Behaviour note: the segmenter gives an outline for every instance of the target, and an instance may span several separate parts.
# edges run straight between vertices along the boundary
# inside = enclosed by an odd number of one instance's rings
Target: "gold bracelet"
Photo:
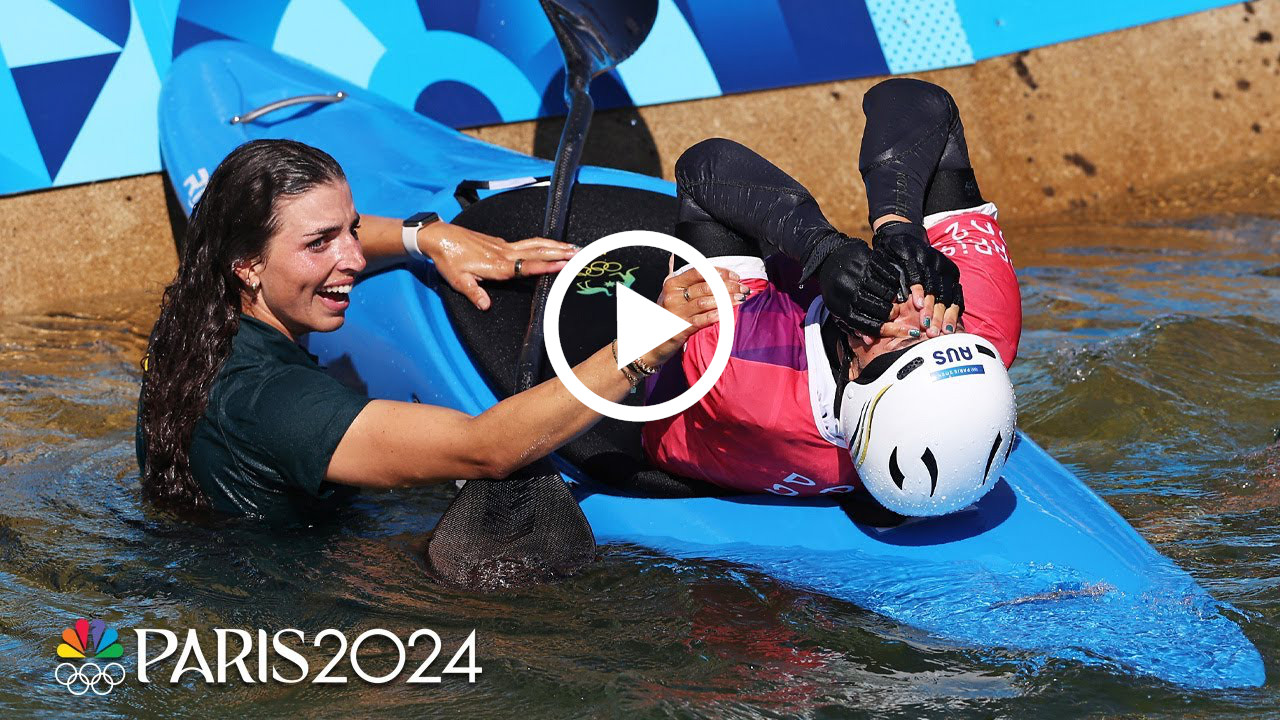
[[[644,363],[639,357],[630,363],[628,367],[645,377],[654,375],[658,370]]]

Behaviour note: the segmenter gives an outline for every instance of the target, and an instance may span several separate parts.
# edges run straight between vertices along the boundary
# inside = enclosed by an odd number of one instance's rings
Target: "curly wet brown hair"
[[[260,259],[278,226],[277,205],[283,197],[300,195],[317,186],[346,180],[342,169],[332,157],[317,148],[289,140],[255,140],[237,147],[216,168],[193,210],[183,241],[178,273],[163,295],[160,313],[148,342],[139,406],[138,440],[144,497],[154,502],[181,512],[209,510],[210,500],[191,471],[189,452],[195,426],[204,413],[217,374],[230,353],[239,325],[242,297],[252,293],[233,268]]]

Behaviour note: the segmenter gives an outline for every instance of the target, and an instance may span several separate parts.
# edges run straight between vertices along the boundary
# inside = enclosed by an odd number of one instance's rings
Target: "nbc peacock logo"
[[[117,662],[99,663],[91,660],[110,660],[122,657],[124,652],[117,631],[106,626],[105,622],[99,619],[91,620],[81,618],[63,632],[56,651],[59,658],[85,661],[78,664],[68,661],[60,662],[55,671],[55,679],[74,695],[83,695],[91,690],[98,695],[107,695],[126,678],[124,666]]]

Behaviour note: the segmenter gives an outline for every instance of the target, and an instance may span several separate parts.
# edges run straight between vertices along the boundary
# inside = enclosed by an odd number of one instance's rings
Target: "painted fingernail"
[[[750,295],[752,291],[750,287],[746,286],[741,286],[742,288],[742,293],[744,297]]]
[[[945,332],[949,333],[953,332],[954,328],[954,326],[950,324],[949,324],[945,326]]]
[[[734,297],[736,301],[740,303],[741,302],[745,301],[747,295],[743,294],[736,294]]]
[[[923,327],[927,329],[930,325],[931,321],[931,317],[925,317],[923,320]]]
[[[918,329],[913,329],[909,331],[909,337],[916,338],[920,337],[921,333]]]

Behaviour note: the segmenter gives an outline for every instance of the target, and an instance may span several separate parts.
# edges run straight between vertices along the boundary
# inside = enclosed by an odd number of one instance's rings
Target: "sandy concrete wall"
[[[6,291],[0,294],[0,315],[57,307],[63,302],[138,288],[158,294],[176,272],[176,254],[164,194],[164,179],[156,174],[24,194],[0,199],[0,277],[6,278]]]
[[[963,110],[973,161],[985,193],[1001,205],[1003,220],[1017,224],[1173,217],[1230,212],[1280,214],[1280,28],[1280,1],[1261,0],[920,76],[949,88]],[[865,229],[865,206],[855,161],[863,123],[859,98],[876,80],[851,80],[597,115],[586,160],[669,177],[680,150],[706,137],[720,135],[747,143],[810,186],[835,224],[856,235]],[[160,174],[0,198],[0,274],[7,279],[7,291],[0,294],[0,313],[25,312],[129,287],[158,292],[172,276],[176,262]],[[480,129],[471,134],[515,149],[547,156],[554,152],[560,121],[551,120]]]

